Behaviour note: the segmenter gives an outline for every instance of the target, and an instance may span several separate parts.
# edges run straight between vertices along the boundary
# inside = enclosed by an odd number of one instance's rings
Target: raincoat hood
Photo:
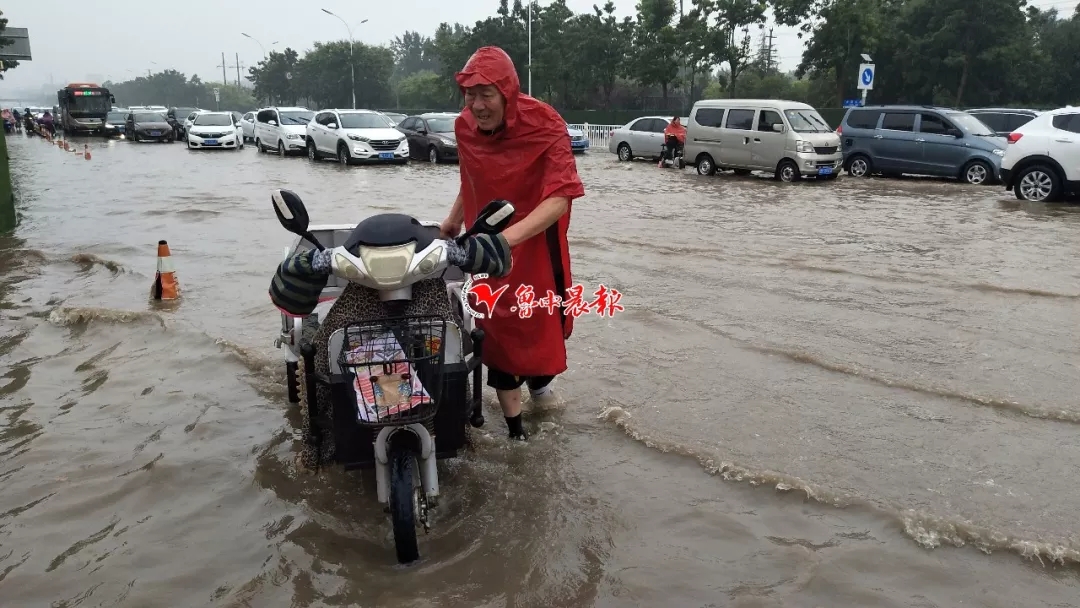
[[[462,70],[456,74],[455,78],[464,95],[465,89],[482,85],[495,85],[506,101],[504,115],[504,124],[506,129],[512,129],[517,123],[520,92],[520,83],[515,66],[508,54],[499,47],[487,46],[479,49],[472,55]],[[469,109],[465,108],[461,114],[465,117],[471,129],[478,129],[477,124]]]

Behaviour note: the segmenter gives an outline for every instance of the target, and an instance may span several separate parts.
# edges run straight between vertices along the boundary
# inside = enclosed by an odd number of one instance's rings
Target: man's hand
[[[448,256],[450,262],[470,274],[486,274],[496,277],[502,277],[508,275],[512,267],[512,260],[510,246],[502,235],[481,234],[467,238],[463,244],[459,246],[455,241],[449,241]]]
[[[452,216],[445,219],[440,226],[440,234],[445,239],[452,239],[457,236],[461,232],[463,225],[463,221],[455,221]]]

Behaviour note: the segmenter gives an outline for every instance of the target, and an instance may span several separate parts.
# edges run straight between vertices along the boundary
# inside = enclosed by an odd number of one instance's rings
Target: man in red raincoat
[[[513,256],[508,275],[485,280],[494,291],[507,287],[491,312],[473,304],[473,309],[485,315],[476,323],[485,333],[482,356],[488,371],[488,385],[495,389],[512,438],[527,439],[521,420],[521,385],[527,383],[534,400],[548,394],[553,377],[567,369],[565,341],[572,333],[573,317],[565,314],[565,308],[532,308],[530,315],[523,317],[517,309],[527,287],[538,301],[550,294],[564,301],[572,284],[567,236],[572,200],[584,196],[584,187],[577,173],[565,122],[552,107],[521,92],[515,65],[503,49],[488,46],[478,49],[455,78],[465,97],[465,108],[455,122],[461,180],[459,193],[441,230],[445,236],[456,236],[464,225],[471,226],[485,203],[498,199],[508,200],[516,207],[514,221],[501,233]]]

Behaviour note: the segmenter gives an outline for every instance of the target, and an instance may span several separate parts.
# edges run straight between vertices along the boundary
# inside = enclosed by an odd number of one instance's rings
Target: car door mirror
[[[277,122],[274,120],[272,119],[268,121],[267,124],[271,126],[277,126]]]
[[[335,122],[330,122],[325,126],[329,129],[334,130],[338,128],[338,126]]]
[[[772,124],[772,130],[775,132],[779,133],[783,133],[785,130],[785,125],[781,124],[782,123]]]
[[[957,138],[962,138],[964,133],[960,130],[955,128],[951,128],[946,130],[946,135],[948,135]]]

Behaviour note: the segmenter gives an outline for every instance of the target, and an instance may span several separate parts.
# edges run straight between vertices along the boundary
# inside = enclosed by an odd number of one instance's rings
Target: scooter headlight
[[[359,247],[359,256],[367,270],[369,276],[373,278],[377,284],[389,286],[399,284],[409,272],[415,251],[415,242],[410,242],[400,246],[372,248],[364,247]]]
[[[423,258],[417,266],[416,270],[419,274],[424,275],[431,273],[437,266],[441,259],[443,252],[443,247],[440,246]]]
[[[335,253],[332,264],[333,268],[333,274],[343,277],[349,280],[359,280],[363,278],[364,274],[362,270],[351,260],[340,253]]]

